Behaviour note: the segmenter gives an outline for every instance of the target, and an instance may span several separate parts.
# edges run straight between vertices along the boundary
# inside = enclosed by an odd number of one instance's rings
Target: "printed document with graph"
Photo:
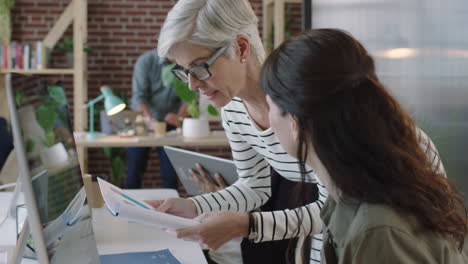
[[[108,210],[113,216],[123,218],[137,223],[154,226],[164,229],[173,230],[200,224],[197,221],[190,219],[172,215],[156,211],[152,206],[135,196],[98,177],[98,181],[102,196]]]

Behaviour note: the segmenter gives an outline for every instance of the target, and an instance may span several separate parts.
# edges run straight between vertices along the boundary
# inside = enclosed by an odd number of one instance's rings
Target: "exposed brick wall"
[[[139,56],[146,51],[156,47],[156,40],[167,13],[177,1],[173,0],[88,0],[88,45],[93,51],[88,54],[88,97],[93,98],[99,95],[99,86],[106,84],[111,86],[114,91],[119,93],[126,92],[130,95],[131,89],[131,77],[134,64]],[[13,20],[13,40],[22,42],[42,40],[70,1],[66,0],[16,0],[16,7],[12,10]],[[103,173],[108,174],[110,165],[102,150],[98,149],[89,150],[89,173]],[[159,162],[153,151],[143,182],[145,187],[157,187],[161,186],[159,174]],[[49,76],[50,81],[62,80],[65,86],[67,95],[72,103],[72,78],[68,76]],[[229,149],[223,148],[200,148],[195,150],[222,157],[230,157]],[[65,61],[64,54],[59,52],[52,52],[52,68],[64,67]],[[252,6],[259,17],[260,33],[262,24],[262,0],[250,0]],[[300,17],[300,6],[294,6],[293,10],[293,17]],[[64,35],[72,36],[71,26]],[[300,27],[299,22],[295,30]]]

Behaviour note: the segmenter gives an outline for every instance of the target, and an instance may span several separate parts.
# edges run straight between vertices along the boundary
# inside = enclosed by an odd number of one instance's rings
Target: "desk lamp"
[[[102,94],[94,99],[89,101],[85,106],[90,108],[90,113],[89,122],[90,120],[89,132],[87,135],[87,139],[94,139],[99,138],[103,134],[94,132],[94,105],[101,100],[104,99],[104,104],[106,113],[110,116],[118,113],[123,110],[126,106],[124,102],[120,98],[113,94],[109,86],[101,86],[101,92]]]

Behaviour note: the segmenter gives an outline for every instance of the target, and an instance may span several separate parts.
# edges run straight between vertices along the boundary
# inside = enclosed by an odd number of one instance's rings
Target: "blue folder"
[[[178,260],[177,260],[173,254],[168,249],[164,249],[164,250],[148,252],[136,252],[116,254],[100,255],[100,263],[103,264],[183,264]]]

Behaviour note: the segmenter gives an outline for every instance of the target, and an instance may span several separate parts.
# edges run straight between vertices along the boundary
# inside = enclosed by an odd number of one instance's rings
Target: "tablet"
[[[217,171],[223,177],[227,185],[231,185],[238,180],[238,174],[235,165],[233,161],[199,153],[172,147],[165,146],[164,148],[181,182],[189,195],[198,195],[203,193],[201,190],[190,177],[191,175],[188,169],[195,168],[196,162],[202,165],[214,182],[214,175]]]

